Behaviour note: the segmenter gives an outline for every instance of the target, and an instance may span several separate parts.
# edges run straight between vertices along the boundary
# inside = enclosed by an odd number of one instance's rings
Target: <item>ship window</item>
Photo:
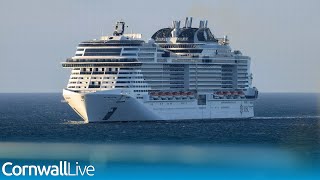
[[[136,56],[136,53],[124,53],[121,55],[126,56]]]
[[[162,57],[170,57],[170,52],[165,51],[162,55]]]
[[[135,51],[139,50],[139,48],[124,48],[124,51]]]
[[[182,49],[180,50],[170,50],[171,52],[178,53],[201,53],[202,51],[202,49]]]
[[[82,56],[82,54],[76,54],[76,56]]]
[[[120,52],[121,50],[121,48],[100,48],[98,49],[86,49],[85,53],[86,51],[86,53],[89,52]]]
[[[84,56],[120,56],[120,52],[116,52],[102,53],[90,53],[86,52],[85,51]]]

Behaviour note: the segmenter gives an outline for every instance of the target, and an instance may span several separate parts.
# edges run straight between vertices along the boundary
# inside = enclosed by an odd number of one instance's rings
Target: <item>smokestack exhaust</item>
[[[199,28],[204,28],[204,21],[200,20]]]
[[[192,19],[194,18],[190,17],[188,29],[189,28],[193,27],[192,26]]]
[[[183,27],[187,28],[188,24],[188,17],[186,17],[185,24],[185,26]]]

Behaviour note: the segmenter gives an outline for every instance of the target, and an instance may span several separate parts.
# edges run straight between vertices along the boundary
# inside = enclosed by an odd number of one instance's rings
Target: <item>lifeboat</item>
[[[159,92],[158,95],[162,100],[171,99],[173,98],[172,93],[170,92]]]
[[[150,96],[156,96],[156,92],[152,92],[151,91]]]
[[[179,99],[181,98],[181,96],[180,92],[173,92],[172,94],[174,98]]]
[[[181,95],[183,99],[186,99],[187,97],[187,93],[185,92],[180,92]]]
[[[152,92],[151,91],[150,96],[153,100],[158,100],[159,98],[158,93],[156,92]]]
[[[172,99],[173,97],[172,98],[172,93],[170,92],[166,92],[164,93],[165,95],[168,99]]]
[[[160,92],[159,91],[158,96],[164,96],[165,95],[164,92]]]
[[[172,95],[175,96],[180,96],[180,93],[178,92],[173,92]]]
[[[185,96],[186,95],[188,94],[185,92],[180,92],[180,94]]]
[[[193,92],[189,92],[188,95],[190,99],[195,99],[195,94]]]
[[[164,94],[167,96],[172,96],[172,93],[170,92],[165,92]]]
[[[218,97],[220,96],[218,91],[214,92],[213,93],[214,96],[212,96],[216,99],[220,98]]]
[[[190,99],[194,99],[195,97],[193,92],[188,92],[186,93],[188,98]]]
[[[216,94],[215,98],[223,98],[224,94],[223,96],[223,92],[219,91],[218,91],[214,94]]]
[[[193,96],[193,94],[194,93],[190,92],[185,93],[188,95],[186,96]]]

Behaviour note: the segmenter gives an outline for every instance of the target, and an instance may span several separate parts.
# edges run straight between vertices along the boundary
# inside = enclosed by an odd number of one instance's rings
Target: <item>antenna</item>
[[[106,39],[102,36],[104,36],[103,30],[103,26],[101,29],[101,38],[105,43]]]

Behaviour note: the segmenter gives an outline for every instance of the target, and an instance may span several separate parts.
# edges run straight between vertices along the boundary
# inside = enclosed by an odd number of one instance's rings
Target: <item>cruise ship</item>
[[[113,34],[109,36],[103,36],[99,38],[79,43],[74,56],[61,63],[63,67],[72,69],[67,87],[63,91],[63,96],[65,100],[80,117],[86,122],[129,121],[172,120],[186,120],[229,119],[250,118],[254,116],[254,102],[258,96],[258,90],[252,86],[252,75],[250,67],[251,60],[249,56],[244,55],[238,50],[232,50],[229,45],[228,37],[216,38],[208,27],[208,20],[201,20],[196,27],[192,26],[193,17],[187,17],[183,25],[180,21],[173,21],[172,26],[156,31],[148,41],[144,41],[141,34],[125,34],[126,24],[122,21],[117,22]]]

